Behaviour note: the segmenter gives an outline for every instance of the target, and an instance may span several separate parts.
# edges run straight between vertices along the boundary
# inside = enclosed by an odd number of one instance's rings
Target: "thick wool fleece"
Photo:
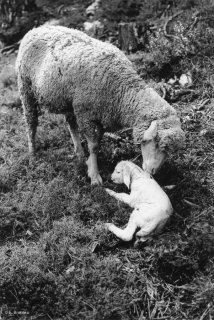
[[[43,26],[32,30],[24,37],[21,43],[17,59],[18,84],[21,96],[25,98],[25,108],[36,108],[40,105],[46,106],[50,112],[69,114],[71,117],[75,115],[80,131],[89,130],[93,123],[100,123],[105,130],[113,131],[119,127],[132,126],[135,142],[141,142],[144,132],[150,125],[152,120],[162,120],[174,116],[175,122],[170,123],[168,129],[180,126],[175,110],[151,88],[147,88],[145,84],[133,68],[132,64],[121,51],[113,45],[96,40],[77,30],[56,26]],[[162,129],[159,124],[160,132]]]

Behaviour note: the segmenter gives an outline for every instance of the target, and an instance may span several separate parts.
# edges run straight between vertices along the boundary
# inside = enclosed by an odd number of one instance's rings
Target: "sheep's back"
[[[139,81],[139,78],[133,68],[131,63],[120,50],[113,45],[96,40],[77,30],[60,27],[41,27],[31,30],[22,40],[17,59],[17,68],[20,79],[26,79],[26,83],[30,83],[33,91],[39,102],[48,106],[52,112],[63,112],[70,108],[72,104],[77,108],[76,112],[82,113],[82,108],[92,109],[93,117],[101,117],[103,113],[101,109],[105,110],[107,107],[112,117],[115,113],[108,108],[113,108],[118,104],[124,93],[122,88],[129,83],[133,86],[133,80]]]

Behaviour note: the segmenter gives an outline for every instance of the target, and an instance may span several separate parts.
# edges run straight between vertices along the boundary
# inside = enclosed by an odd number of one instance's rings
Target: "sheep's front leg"
[[[74,148],[74,152],[76,156],[77,156],[80,161],[84,158],[84,151],[81,144],[80,133],[79,135],[78,127],[75,116],[73,115],[67,114],[66,113],[65,118],[68,124],[68,128],[72,139],[73,140]]]
[[[102,183],[102,179],[99,173],[97,161],[97,155],[98,143],[97,141],[93,141],[88,137],[86,136],[87,141],[90,154],[90,155],[86,163],[88,167],[88,175],[91,179],[91,184],[94,185],[101,185]]]
[[[112,196],[116,199],[121,201],[131,206],[131,200],[130,195],[129,195],[125,193],[117,193],[110,189],[107,188],[105,189],[108,194]]]
[[[103,130],[101,125],[97,124],[92,121],[90,121],[86,124],[85,122],[85,127],[84,132],[88,145],[88,150],[89,148],[90,155],[86,163],[88,167],[88,174],[91,179],[91,184],[94,185],[98,185],[102,184],[102,179],[99,173],[97,161],[97,154],[100,140],[101,140],[103,134]]]

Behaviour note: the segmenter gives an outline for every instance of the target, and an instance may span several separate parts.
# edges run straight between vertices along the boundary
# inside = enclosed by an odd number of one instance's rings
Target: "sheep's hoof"
[[[72,160],[80,162],[80,163],[84,161],[84,156],[81,154],[72,154],[74,155],[69,155],[69,159]]]
[[[103,181],[102,183],[102,179],[100,175],[99,174],[95,175],[97,176],[91,177],[91,185],[102,185]]]
[[[36,155],[36,153],[35,149],[30,149],[28,153],[29,158],[34,159]]]
[[[30,155],[33,156],[36,154],[36,149],[35,144],[30,144],[28,148],[29,152]]]
[[[29,159],[29,163],[30,165],[34,165],[36,162],[36,154],[34,153],[30,153],[26,155],[26,159]]]

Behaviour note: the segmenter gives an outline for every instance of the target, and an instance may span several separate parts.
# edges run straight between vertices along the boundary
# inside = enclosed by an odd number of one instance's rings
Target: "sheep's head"
[[[145,132],[143,136],[143,140],[141,142],[141,148],[143,159],[143,169],[148,172],[154,175],[157,171],[162,165],[165,162],[167,155],[164,149],[160,149],[158,141],[158,130],[157,121],[153,121],[150,126]]]
[[[185,138],[183,130],[181,129],[180,122],[178,118],[173,116],[166,119],[156,120],[151,123],[149,129],[145,130],[140,140],[143,159],[143,169],[151,174],[155,174],[158,170],[163,164],[167,158],[167,155],[172,152],[175,152],[185,146]]]

